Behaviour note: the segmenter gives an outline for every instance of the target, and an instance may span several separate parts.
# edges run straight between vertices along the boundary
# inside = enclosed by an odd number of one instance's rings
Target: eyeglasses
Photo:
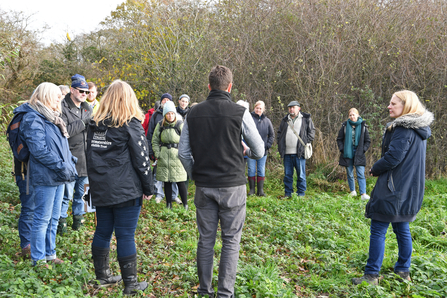
[[[79,93],[83,94],[84,93],[88,95],[88,94],[91,92],[87,90],[86,92],[86,90],[82,90],[75,88],[75,89],[79,91]]]

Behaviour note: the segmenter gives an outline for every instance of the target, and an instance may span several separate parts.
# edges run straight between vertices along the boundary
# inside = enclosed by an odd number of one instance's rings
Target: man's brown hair
[[[221,90],[225,91],[227,90],[230,83],[232,83],[233,78],[232,73],[230,69],[224,66],[218,65],[217,65],[211,69],[209,76],[209,83],[212,91],[213,90]]]
[[[88,82],[87,85],[88,83],[88,88],[90,89],[94,87],[96,89],[97,89],[96,85],[92,82]]]

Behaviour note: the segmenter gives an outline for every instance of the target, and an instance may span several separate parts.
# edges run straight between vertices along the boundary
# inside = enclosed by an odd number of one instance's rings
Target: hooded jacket
[[[315,135],[315,128],[311,118],[311,114],[307,113],[299,112],[303,115],[302,123],[299,135],[305,144],[311,143],[314,139]],[[286,115],[282,120],[278,130],[277,135],[278,151],[283,159],[286,151],[286,138],[287,130],[289,127],[288,122],[287,124],[289,115]],[[296,155],[300,158],[304,158],[304,148],[299,140],[297,140],[297,153]]]
[[[174,128],[177,122],[181,121],[181,124],[177,124],[181,132],[184,123],[180,120],[177,120],[172,123],[165,123],[162,131],[160,134],[160,129],[163,125],[161,120],[157,125],[154,132],[152,142],[152,146],[155,156],[158,161],[156,175],[158,181],[169,182],[182,182],[187,180],[187,174],[178,156],[178,148],[171,147],[170,145],[175,144],[178,146],[180,140],[180,136]]]
[[[38,185],[55,186],[74,181],[76,173],[75,164],[77,160],[70,152],[68,142],[57,126],[49,121],[41,114],[35,110],[27,103],[26,103],[14,109],[14,113],[26,112],[20,125],[20,136],[23,142],[27,144],[30,152],[28,173],[30,180],[30,184],[34,186]]]
[[[385,222],[410,222],[414,221],[421,207],[424,195],[425,177],[426,143],[431,134],[429,126],[434,120],[433,114],[427,110],[423,115],[408,114],[400,117],[388,124],[383,137],[382,148],[382,157],[375,163],[371,169],[371,173],[378,178],[375,186],[371,194],[371,198],[366,206],[365,216],[374,220]]]
[[[121,127],[110,127],[110,120],[97,124],[92,120],[90,121],[87,134],[87,165],[90,188],[93,204],[96,206],[108,206],[120,204],[140,197],[144,194],[150,196],[153,192],[153,178],[148,153],[148,146],[141,122],[134,117],[128,124]]]
[[[367,126],[365,121],[362,121],[361,126],[361,133],[360,137],[354,158],[353,163],[354,166],[366,166],[366,158],[365,153],[369,148],[371,142],[368,131]],[[344,121],[338,135],[337,140],[337,144],[340,151],[339,165],[345,167],[349,167],[349,159],[344,157],[344,150],[346,127],[347,121]]]
[[[71,93],[68,93],[63,100],[61,104],[62,110],[61,118],[63,119],[66,124],[69,137],[68,141],[72,154],[78,158],[78,161],[76,167],[79,177],[87,176],[86,153],[87,127],[81,119],[90,119],[93,111],[91,105],[87,102],[82,102],[79,108],[75,105],[70,97]]]

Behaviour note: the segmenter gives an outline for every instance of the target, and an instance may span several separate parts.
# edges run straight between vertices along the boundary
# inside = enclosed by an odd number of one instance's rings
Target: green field
[[[249,197],[247,201],[247,217],[242,237],[240,256],[236,286],[236,297],[447,297],[447,291],[447,205],[447,180],[427,181],[424,202],[416,221],[410,225],[413,237],[412,282],[399,282],[393,274],[393,266],[397,258],[397,246],[395,235],[389,230],[386,242],[386,253],[381,273],[384,277],[379,286],[351,285],[351,278],[361,276],[368,256],[369,236],[369,220],[364,217],[365,203],[358,198],[352,198],[334,188],[335,192],[327,192],[331,185],[321,174],[309,175],[309,190],[305,198],[294,197],[289,201],[277,200],[283,193],[281,172],[279,168],[267,174],[265,192],[271,196],[265,198]],[[94,278],[93,263],[91,259],[90,247],[94,231],[94,214],[88,214],[86,227],[78,231],[69,231],[66,236],[57,238],[57,255],[66,263],[49,269],[32,267],[29,260],[23,261],[17,254],[20,250],[17,226],[20,209],[17,190],[12,180],[9,149],[3,136],[0,143],[0,297],[122,297],[122,284],[106,289],[95,289],[88,282]],[[198,234],[195,223],[195,210],[193,202],[194,186],[189,187],[190,210],[186,213],[180,205],[175,205],[172,211],[165,210],[164,204],[156,204],[153,200],[145,201],[140,217],[136,239],[139,258],[139,279],[148,281],[150,287],[138,296],[145,297],[193,297],[198,284],[195,259]],[[113,272],[119,272],[114,239],[112,243],[111,264]],[[217,240],[214,277],[217,286],[218,261],[221,242]],[[369,193],[375,180],[370,180],[367,187]]]

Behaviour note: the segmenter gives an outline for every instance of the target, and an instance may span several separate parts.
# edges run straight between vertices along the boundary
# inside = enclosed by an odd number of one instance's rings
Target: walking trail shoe
[[[395,274],[399,276],[398,280],[402,282],[404,280],[411,281],[411,280],[409,272],[395,272]]]
[[[353,277],[352,282],[354,285],[358,285],[360,284],[364,281],[371,285],[378,285],[379,277],[378,275],[372,274],[365,274],[365,275],[359,278],[354,278]]]
[[[161,202],[163,198],[159,196],[156,196],[155,201],[156,203],[160,203]]]
[[[365,193],[366,194],[362,194],[361,196],[361,200],[366,201],[370,199],[370,196]]]
[[[177,197],[175,197],[174,201],[179,204],[182,204],[182,201]]]
[[[357,196],[357,192],[355,191],[356,190],[352,191],[349,195],[353,197]]]
[[[64,262],[64,261],[60,259],[56,258],[55,259],[49,260],[48,259],[47,263],[57,264],[57,265],[65,263]]]
[[[29,244],[21,250],[21,256],[24,258],[30,258],[30,244]]]

